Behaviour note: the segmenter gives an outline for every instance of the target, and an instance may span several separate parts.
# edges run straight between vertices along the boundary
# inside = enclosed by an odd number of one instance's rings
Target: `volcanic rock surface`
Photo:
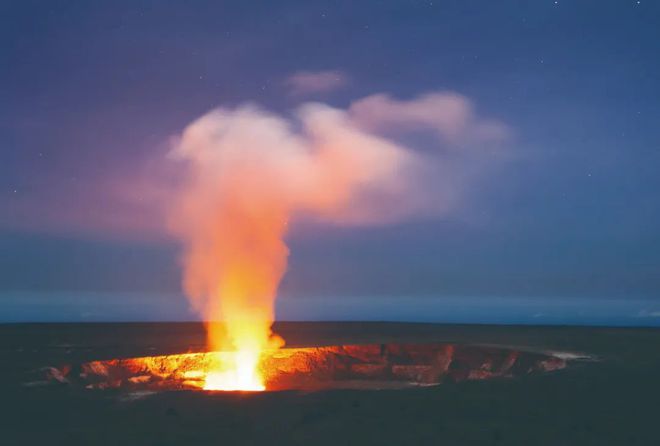
[[[567,364],[565,359],[547,354],[502,348],[449,344],[370,344],[299,348],[287,348],[265,352],[261,366],[267,390],[287,390],[294,389],[315,390],[327,388],[391,388],[438,384],[447,381],[455,382],[496,378],[508,378],[563,369]],[[58,367],[47,367],[41,370],[49,382],[81,386],[93,389],[117,388],[131,390],[155,390],[202,389],[207,372],[223,361],[224,352],[204,352],[96,361]]]

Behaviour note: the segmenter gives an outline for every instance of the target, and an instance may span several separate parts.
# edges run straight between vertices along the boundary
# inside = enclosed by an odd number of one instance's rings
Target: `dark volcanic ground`
[[[293,346],[396,342],[438,342],[497,345],[532,350],[580,352],[597,357],[598,361],[578,361],[562,371],[513,379],[448,383],[439,386],[398,390],[339,390],[310,392],[273,392],[252,394],[208,393],[192,391],[163,392],[135,399],[117,390],[86,390],[65,385],[26,387],[31,371],[44,366],[101,359],[199,351],[204,349],[204,333],[200,324],[37,324],[0,325],[0,445],[252,445],[382,445],[386,444],[501,445],[660,445],[660,330],[654,329],[478,326],[372,323],[281,323],[275,328]]]

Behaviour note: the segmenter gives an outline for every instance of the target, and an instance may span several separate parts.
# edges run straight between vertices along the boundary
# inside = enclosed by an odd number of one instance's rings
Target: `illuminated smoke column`
[[[258,369],[260,351],[282,344],[270,334],[278,285],[286,270],[288,250],[284,240],[289,223],[296,218],[314,219],[342,224],[368,224],[395,221],[417,212],[427,202],[418,184],[427,163],[416,153],[388,139],[376,135],[356,124],[357,119],[348,112],[315,103],[302,106],[293,118],[273,114],[251,105],[230,109],[221,108],[212,111],[190,124],[177,141],[172,155],[185,164],[185,181],[171,207],[171,229],[183,242],[184,288],[194,307],[208,321],[223,321],[224,325],[208,323],[208,345],[213,350],[236,351],[236,364],[208,379],[208,388],[225,389],[259,389],[264,384]]]

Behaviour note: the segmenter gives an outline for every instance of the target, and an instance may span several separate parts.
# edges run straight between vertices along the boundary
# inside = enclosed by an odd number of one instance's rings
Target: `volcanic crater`
[[[384,344],[344,345],[300,348],[285,348],[263,352],[260,367],[267,391],[341,389],[382,389],[432,385],[448,382],[502,378],[513,378],[565,369],[568,360],[558,354],[524,351],[511,348],[443,343],[427,344],[388,343]],[[41,369],[48,383],[93,389],[119,389],[131,391],[186,390],[204,390],[205,375],[221,366],[228,352],[194,352],[180,354],[101,360]]]

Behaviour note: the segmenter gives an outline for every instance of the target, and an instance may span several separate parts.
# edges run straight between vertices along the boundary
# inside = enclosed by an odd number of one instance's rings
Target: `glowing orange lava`
[[[561,357],[539,352],[526,352],[503,348],[448,344],[369,344],[365,345],[341,345],[317,347],[287,348],[263,351],[254,366],[254,358],[247,358],[237,352],[196,352],[168,355],[103,360],[84,363],[78,366],[48,367],[39,370],[53,383],[81,384],[90,389],[120,388],[134,391],[139,390],[277,391],[298,389],[315,390],[328,388],[398,388],[413,385],[425,385],[438,384],[446,380],[452,382],[525,376],[531,373],[543,373],[566,368],[567,360]]]
[[[262,391],[266,390],[263,377],[260,371],[260,353],[251,351],[238,351],[236,352],[230,352],[224,356],[224,361],[220,364],[214,364],[213,368],[205,373],[203,390],[226,391]]]

